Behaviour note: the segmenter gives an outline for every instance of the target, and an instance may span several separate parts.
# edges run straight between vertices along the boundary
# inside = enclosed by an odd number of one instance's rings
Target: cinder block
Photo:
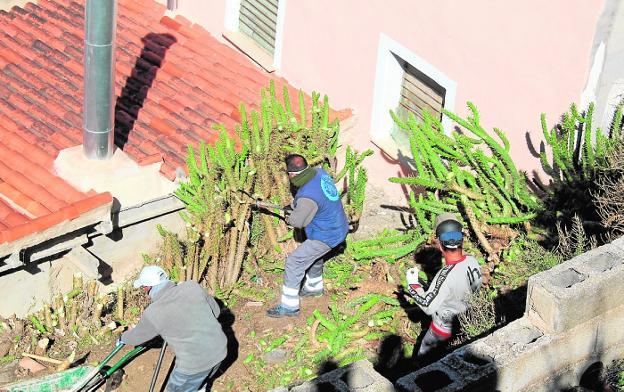
[[[485,337],[462,348],[465,353],[461,359],[466,362],[470,362],[471,357],[478,359],[471,361],[479,363],[479,359],[483,365],[475,370],[480,371],[465,389],[470,390],[479,390],[479,377],[483,377],[484,382],[489,386],[490,390],[511,391],[522,390],[521,386],[531,383],[537,377],[542,377],[541,372],[548,373],[548,366],[544,366],[541,358],[535,358],[533,353],[548,345],[551,340],[549,335],[545,334],[529,322],[525,317],[511,323],[505,327]]]
[[[529,279],[527,301],[527,315],[538,326],[548,332],[556,334],[570,329],[604,313],[609,310],[624,304],[624,287],[621,283],[624,279],[624,247],[618,241],[580,255],[549,270],[535,275]]]
[[[595,347],[596,351],[601,351],[613,347],[624,344],[624,330],[622,327],[624,324],[624,306],[608,311],[595,323]]]
[[[431,391],[442,392],[461,391],[465,389],[465,385],[462,380],[461,375],[450,368],[441,361],[439,361],[400,378],[395,383],[396,390],[402,392],[416,392]]]
[[[344,383],[339,380],[327,380],[323,381],[319,379],[314,380],[305,382],[304,384],[294,387],[289,391],[294,392],[320,392],[324,391],[333,392],[348,392],[348,388]]]
[[[520,390],[545,391],[576,385],[579,369],[601,357],[610,348],[624,343],[624,330],[616,326],[624,324],[624,305],[557,335],[544,333],[531,324],[530,320],[526,317],[516,321],[486,337],[466,346],[465,349],[481,358],[492,358],[497,380],[496,389],[503,392]]]
[[[487,355],[482,355],[475,352],[468,347],[462,347],[443,358],[441,362],[458,374],[463,384],[462,390],[479,391],[485,392],[495,390],[497,379],[497,368],[493,358]]]
[[[353,392],[389,392],[394,391],[393,384],[375,371],[371,363],[367,360],[360,360],[349,365],[324,374],[313,380],[304,383],[291,389],[291,392]]]

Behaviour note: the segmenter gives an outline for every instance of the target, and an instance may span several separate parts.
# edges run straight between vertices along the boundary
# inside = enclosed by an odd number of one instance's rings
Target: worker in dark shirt
[[[138,325],[121,335],[119,344],[140,345],[160,335],[169,345],[175,354],[176,364],[167,384],[166,392],[182,392],[197,391],[204,381],[215,374],[227,353],[227,339],[217,319],[220,313],[219,304],[195,281],[187,281],[176,284],[169,280],[164,270],[157,266],[145,266],[134,284],[135,289],[141,287],[148,292],[152,302],[144,311]]]
[[[303,156],[296,154],[291,154],[285,158],[288,173],[291,183],[297,190],[295,197],[291,205],[285,209],[285,217],[288,224],[296,228],[304,228],[307,239],[293,252],[288,257],[285,264],[284,282],[282,288],[282,294],[280,303],[267,311],[267,316],[274,317],[295,316],[299,315],[299,297],[323,295],[323,280],[322,275],[324,263],[324,256],[333,248],[344,242],[349,229],[348,221],[341,202],[339,193],[331,176],[322,169],[311,167]],[[305,277],[305,283],[301,285]]]

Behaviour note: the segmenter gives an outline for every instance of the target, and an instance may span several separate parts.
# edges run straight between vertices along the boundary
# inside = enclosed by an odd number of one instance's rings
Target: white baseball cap
[[[134,288],[138,288],[142,286],[146,286],[151,287],[155,286],[163,282],[168,280],[168,275],[160,266],[152,265],[143,268],[140,273],[138,278],[133,283]]]

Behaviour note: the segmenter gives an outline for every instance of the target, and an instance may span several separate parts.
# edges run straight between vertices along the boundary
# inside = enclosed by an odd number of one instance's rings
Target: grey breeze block
[[[391,392],[395,390],[391,382],[383,377],[375,371],[372,364],[367,360],[360,360],[349,365],[321,375],[315,379],[306,382],[300,385],[291,388],[289,392]],[[271,392],[286,392],[289,390],[283,386]]]
[[[592,250],[543,272],[530,277],[528,282],[527,309],[527,315],[539,327],[550,333],[559,333],[570,329],[623,304],[624,302],[624,237],[611,243]]]

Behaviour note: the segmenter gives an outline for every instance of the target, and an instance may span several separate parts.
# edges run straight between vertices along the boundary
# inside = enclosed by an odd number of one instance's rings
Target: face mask
[[[148,293],[151,299],[153,300],[155,295],[170,281],[167,280],[163,282],[162,282],[157,285],[152,287]]]
[[[291,184],[298,188],[304,185],[311,180],[313,179],[316,174],[315,168],[309,167],[305,169],[302,172],[291,178],[290,177]]]

